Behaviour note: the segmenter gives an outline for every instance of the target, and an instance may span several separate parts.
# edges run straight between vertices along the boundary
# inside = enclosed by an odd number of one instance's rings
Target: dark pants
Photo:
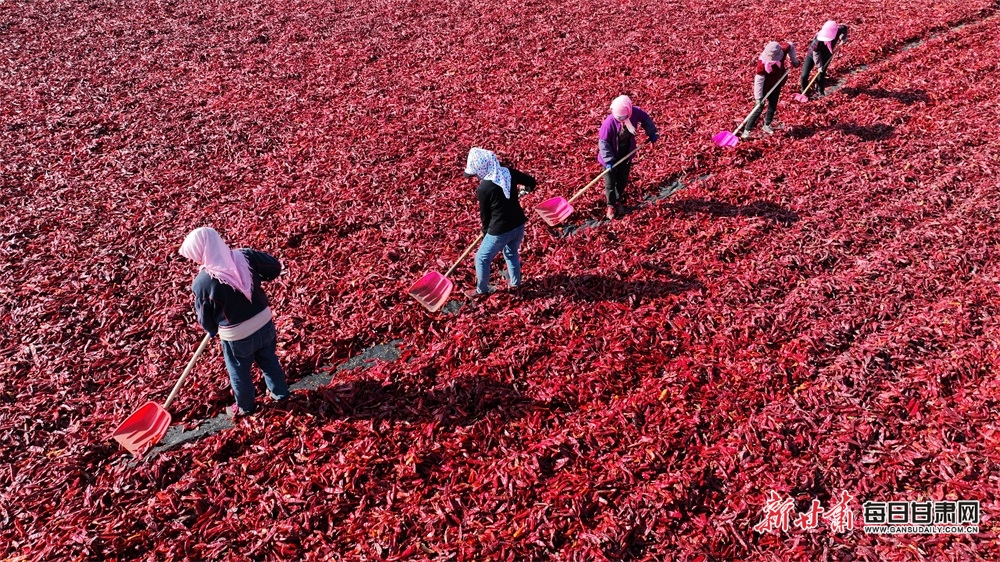
[[[826,69],[832,55],[824,56],[823,52],[819,50],[820,63],[818,76],[814,84],[815,91],[821,95],[825,94]],[[809,76],[815,65],[814,58],[810,52],[805,58],[802,67],[803,67],[800,79],[800,91],[804,91],[809,83]]]
[[[764,125],[770,126],[777,108],[780,94],[781,86],[779,86],[770,94],[766,100],[767,110],[764,117]],[[751,115],[744,130],[749,132],[754,126],[764,108],[764,103],[756,106]]]
[[[607,204],[613,206],[619,203],[624,199],[626,187],[631,166],[631,159],[619,164],[605,174],[605,185]]]
[[[237,341],[222,341],[222,350],[236,402],[245,413],[253,413],[255,409],[255,391],[251,371],[252,364],[256,363],[262,372],[269,391],[279,399],[288,398],[289,392],[283,370],[276,355],[276,332],[273,320],[247,338]]]

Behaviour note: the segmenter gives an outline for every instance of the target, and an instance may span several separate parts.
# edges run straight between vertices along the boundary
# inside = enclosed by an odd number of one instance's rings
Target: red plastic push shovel
[[[563,222],[573,213],[574,209],[571,203],[581,195],[611,170],[606,168],[602,173],[584,187],[577,192],[568,200],[561,197],[552,198],[541,203],[535,209],[544,221],[550,226],[556,226]],[[623,162],[637,152],[637,147],[624,157],[613,164],[612,168]]]
[[[737,128],[733,132],[721,131],[713,136],[713,141],[717,146],[729,148],[734,147],[738,144],[739,140],[737,134],[747,123],[752,115],[762,106],[774,90],[782,85],[789,72],[787,69],[779,80],[767,93],[760,101],[755,104],[754,108]]]
[[[193,368],[196,361],[211,339],[210,335],[206,334],[163,406],[151,401],[146,403],[120,424],[113,434],[113,438],[138,458],[150,447],[160,441],[165,434],[171,422],[171,416],[166,409],[175,398],[182,384]]]
[[[460,263],[485,236],[481,233],[473,243],[469,245],[447,272],[443,275],[436,272],[427,273],[409,288],[408,293],[422,305],[431,312],[435,312],[441,308],[449,297],[453,289],[453,283],[447,278]]]

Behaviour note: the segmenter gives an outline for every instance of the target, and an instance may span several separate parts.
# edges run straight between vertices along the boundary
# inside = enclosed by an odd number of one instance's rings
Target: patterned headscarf
[[[179,251],[181,255],[200,264],[200,269],[205,271],[214,279],[233,288],[245,296],[248,300],[252,300],[253,279],[247,259],[242,252],[230,250],[217,231],[209,227],[200,227],[188,234]]]
[[[506,198],[509,199],[511,191],[511,178],[509,170],[501,166],[495,154],[490,151],[476,147],[470,150],[467,159],[465,174],[477,176],[481,180],[491,181],[500,186]]]

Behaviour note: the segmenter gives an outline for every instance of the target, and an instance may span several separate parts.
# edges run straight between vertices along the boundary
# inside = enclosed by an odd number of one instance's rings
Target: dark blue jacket
[[[244,295],[237,290],[213,278],[206,271],[201,271],[194,280],[192,290],[195,296],[195,308],[200,325],[213,337],[217,334],[219,325],[230,326],[246,321],[262,311],[269,305],[268,300],[261,287],[261,282],[275,280],[281,272],[280,262],[266,253],[242,248],[237,250],[242,252],[248,261],[253,278],[252,301],[248,301]]]

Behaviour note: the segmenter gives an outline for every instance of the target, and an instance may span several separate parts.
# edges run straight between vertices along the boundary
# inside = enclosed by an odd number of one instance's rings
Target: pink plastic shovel
[[[575,200],[587,190],[595,183],[607,174],[611,170],[606,168],[603,172],[584,187],[577,192],[568,200],[561,197],[552,198],[541,203],[535,209],[544,221],[550,226],[556,226],[563,222],[573,213],[574,209],[570,202]],[[637,152],[638,146],[627,155],[613,164],[612,168],[627,160],[630,157]]]
[[[172,420],[171,416],[167,409],[177,395],[181,386],[194,367],[195,363],[210,341],[211,336],[207,333],[172,390],[163,406],[151,401],[146,403],[121,423],[113,433],[113,437],[130,452],[137,457],[141,456],[144,452],[161,440],[165,434]]]
[[[789,72],[787,69],[779,80],[767,93],[762,100],[756,103],[753,110],[733,132],[721,131],[712,137],[713,141],[717,146],[728,148],[735,147],[739,141],[737,135],[750,119],[750,118],[771,94],[774,90],[782,85]]]
[[[453,289],[453,283],[448,278],[459,264],[482,239],[484,235],[480,234],[473,243],[469,245],[447,272],[443,275],[437,272],[428,272],[411,286],[408,291],[410,295],[431,312],[435,312],[441,308],[448,299]]]

